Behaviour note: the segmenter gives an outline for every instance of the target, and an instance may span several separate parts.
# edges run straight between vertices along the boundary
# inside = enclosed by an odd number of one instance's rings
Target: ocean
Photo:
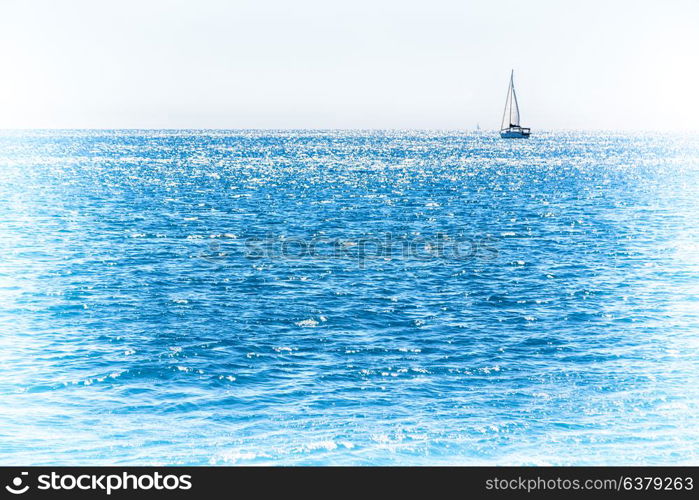
[[[200,465],[263,464],[286,465],[613,465],[698,464],[699,447],[699,136],[678,134],[535,131],[529,140],[501,140],[494,132],[358,131],[3,131],[0,142],[0,465]]]

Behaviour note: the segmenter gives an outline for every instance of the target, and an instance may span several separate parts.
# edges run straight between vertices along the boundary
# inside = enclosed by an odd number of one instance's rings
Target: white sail
[[[513,80],[513,72],[512,72],[507,94],[506,102],[501,125],[501,130],[507,129],[513,126],[518,127],[520,126],[520,115]]]

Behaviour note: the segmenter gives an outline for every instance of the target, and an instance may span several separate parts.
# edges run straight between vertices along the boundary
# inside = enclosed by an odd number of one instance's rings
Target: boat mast
[[[512,69],[511,78],[507,91],[506,102],[505,107],[503,111],[503,115],[501,123],[501,130],[505,129],[510,127],[512,115],[512,104],[513,82],[513,71]],[[508,104],[509,106],[509,122],[505,126],[505,119],[508,113]]]
[[[509,128],[512,124],[512,97],[514,93],[513,74],[513,69],[511,72],[510,86],[509,84],[510,92],[510,111],[509,122],[508,126]]]

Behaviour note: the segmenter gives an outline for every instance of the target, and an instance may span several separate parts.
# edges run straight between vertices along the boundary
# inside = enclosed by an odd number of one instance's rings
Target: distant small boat
[[[505,107],[501,124],[500,134],[501,138],[528,138],[530,135],[530,128],[524,128],[520,126],[520,114],[513,82],[513,71],[512,71],[507,95]]]

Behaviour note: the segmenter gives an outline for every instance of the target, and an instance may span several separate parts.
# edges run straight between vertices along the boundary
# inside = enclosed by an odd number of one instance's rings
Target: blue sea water
[[[334,131],[27,131],[0,133],[0,464],[698,464],[699,448],[699,137],[686,135],[601,133],[538,133],[525,141],[501,140],[491,133]]]

